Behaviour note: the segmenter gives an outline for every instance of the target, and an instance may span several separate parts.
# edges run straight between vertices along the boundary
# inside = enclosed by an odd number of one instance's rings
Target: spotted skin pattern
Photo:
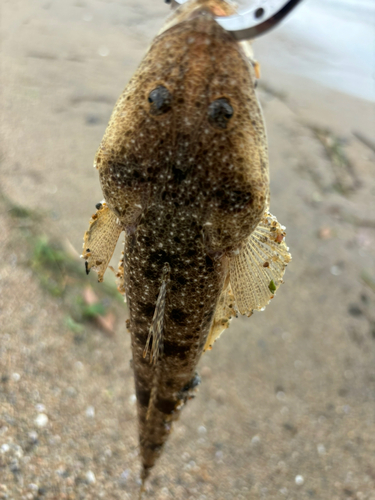
[[[269,189],[267,142],[262,115],[254,90],[256,77],[253,65],[239,44],[214,21],[214,13],[231,13],[232,8],[222,0],[192,0],[177,11],[167,22],[165,29],[157,36],[135,74],[118,100],[95,159],[106,204],[125,233],[124,257],[120,267],[121,290],[126,292],[130,313],[128,325],[131,336],[143,481],[154,465],[171,430],[172,421],[178,418],[182,407],[198,383],[195,369],[207,341],[221,293],[228,288],[230,260],[258,225],[268,207]],[[218,336],[216,324],[213,340]]]

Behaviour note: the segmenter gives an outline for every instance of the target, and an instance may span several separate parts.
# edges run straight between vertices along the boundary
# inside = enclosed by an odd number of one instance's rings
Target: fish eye
[[[168,89],[161,85],[160,85],[151,91],[148,97],[148,101],[150,104],[150,113],[153,115],[161,115],[166,113],[171,110],[172,96]]]
[[[209,105],[208,110],[208,117],[209,123],[213,126],[217,128],[225,129],[227,128],[227,124],[230,119],[233,115],[234,111],[228,99],[224,98],[221,98],[214,101]]]

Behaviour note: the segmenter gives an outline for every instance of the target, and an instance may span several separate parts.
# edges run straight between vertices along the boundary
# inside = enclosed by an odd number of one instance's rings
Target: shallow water
[[[328,87],[375,102],[375,2],[371,0],[304,0],[295,10],[286,21],[272,32],[258,39],[255,43],[256,56],[262,64],[288,69],[290,73],[310,78]]]

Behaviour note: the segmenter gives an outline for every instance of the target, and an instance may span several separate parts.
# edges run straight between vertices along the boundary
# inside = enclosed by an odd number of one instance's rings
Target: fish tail
[[[160,380],[162,361],[161,355],[156,363],[153,372],[151,387],[149,394],[149,401],[143,401],[142,409],[138,406],[139,429],[140,441],[140,451],[142,462],[142,473],[141,477],[144,482],[147,478],[150,470],[154,465],[161,453],[164,445],[168,438],[171,431],[172,421],[177,418],[176,408],[179,404],[179,399],[171,394],[167,401],[162,398],[161,393],[164,383]]]
[[[143,483],[147,478],[151,469],[160,455],[163,447],[169,436],[172,426],[172,422],[178,418],[182,408],[188,399],[193,397],[192,393],[199,383],[200,379],[197,375],[187,373],[183,379],[179,379],[181,372],[179,368],[179,357],[175,358],[171,365],[171,358],[164,350],[164,324],[165,308],[170,272],[170,268],[167,263],[163,268],[162,282],[156,302],[155,309],[146,341],[141,331],[132,333],[133,353],[133,364],[134,368],[139,428],[140,452],[142,463],[141,479]],[[185,382],[188,376],[188,383]]]
[[[147,479],[151,470],[160,456],[165,443],[171,433],[173,421],[177,420],[185,403],[190,399],[194,397],[194,393],[200,382],[199,376],[195,374],[190,381],[179,391],[170,390],[167,386],[162,371],[165,360],[160,356],[154,367],[148,366],[154,369],[150,378],[149,390],[148,391],[136,377],[136,385],[140,449],[140,455],[142,463],[142,467],[141,478],[143,482]]]
[[[142,481],[146,480],[151,470],[161,453],[164,445],[171,433],[173,421],[178,419],[182,409],[188,400],[193,398],[197,387],[200,383],[200,377],[196,373],[189,382],[178,393],[170,393],[167,398],[164,390],[163,398],[161,392],[162,387],[157,374],[154,382],[159,385],[153,385],[149,395],[149,401],[138,401],[138,410],[140,445],[140,452],[142,463],[142,470],[141,477]],[[158,364],[162,367],[163,362],[161,357]],[[158,373],[156,368],[154,375]]]
[[[141,408],[138,406],[140,445],[140,451],[142,462],[142,469],[141,478],[144,482],[149,475],[151,469],[154,465],[161,453],[163,447],[169,436],[171,429],[173,408],[162,411],[158,408],[159,404],[158,394],[157,389],[154,395],[152,394],[153,390],[151,390],[149,402]]]
[[[145,480],[147,479],[142,477],[144,476],[141,476],[141,484],[139,492],[138,500],[142,500],[143,494],[145,491]]]

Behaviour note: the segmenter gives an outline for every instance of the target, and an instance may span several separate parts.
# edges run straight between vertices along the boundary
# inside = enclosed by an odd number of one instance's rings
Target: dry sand
[[[259,91],[269,132],[271,171],[272,211],[287,228],[287,240],[293,256],[282,288],[265,312],[236,320],[200,363],[202,382],[197,398],[188,404],[153,472],[145,498],[164,499],[266,499],[375,500],[375,152],[352,133],[372,139],[375,131],[374,105],[325,88],[266,66]],[[79,250],[95,203],[102,199],[97,174],[90,166],[115,101],[168,11],[163,2],[76,0],[3,0],[1,6],[1,190],[12,202],[45,214],[43,223],[28,217],[16,217],[10,202],[1,201],[0,226],[0,499],[136,499],[139,487],[139,464],[129,337],[125,329],[126,307],[116,307],[116,332],[110,336],[94,324],[66,326],[69,297],[57,298],[47,292],[30,266],[32,259],[24,232],[45,232]],[[259,47],[259,54],[268,50],[266,37]],[[94,287],[95,275],[86,278]]]

